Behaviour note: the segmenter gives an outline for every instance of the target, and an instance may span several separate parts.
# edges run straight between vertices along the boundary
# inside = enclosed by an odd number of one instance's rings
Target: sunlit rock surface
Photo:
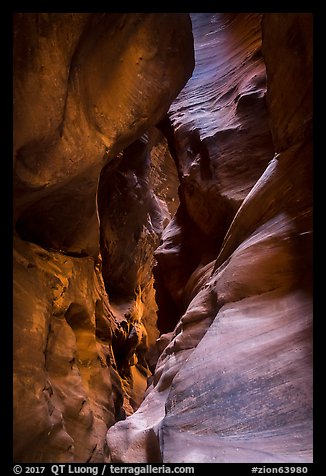
[[[191,75],[194,65],[191,23],[187,14],[120,13],[16,13],[14,20],[14,378],[14,457],[17,462],[102,462],[108,459],[105,436],[110,426],[135,410],[142,400],[149,374],[147,354],[157,337],[155,295],[152,272],[154,248],[158,245],[163,228],[175,210],[177,202],[177,186],[166,183],[172,160],[167,150],[166,140],[155,126],[163,119],[170,105]],[[125,191],[124,200],[119,200],[118,188]],[[117,282],[123,279],[124,288],[117,289]],[[155,159],[151,168],[150,157],[152,148]],[[138,202],[143,194],[144,207]]]
[[[16,229],[22,238],[44,246],[84,255],[98,256],[99,247],[99,227],[96,204],[97,186],[100,172],[104,165],[160,120],[193,71],[193,45],[190,21],[187,14],[121,14],[115,13],[79,14],[24,14],[16,13],[14,26],[14,141],[15,217]]]
[[[94,261],[91,257],[75,258],[48,251],[38,246],[16,239],[14,257],[14,440],[15,458],[19,461],[47,461],[51,462],[82,461],[103,461],[104,455],[103,437],[108,427],[115,422],[115,403],[122,392],[111,347],[112,335],[116,327],[109,305],[101,275],[94,267]]]
[[[114,425],[106,436],[113,462],[312,462],[312,313],[311,278],[312,221],[311,66],[311,14],[273,14],[255,14],[192,14],[197,67],[192,78],[172,106],[169,114],[175,127],[175,141],[179,164],[181,206],[164,232],[162,245],[157,250],[158,269],[157,274],[164,292],[174,313],[174,324],[158,343],[162,352],[156,366],[153,381],[141,406],[131,417]],[[264,62],[267,70],[267,97]]]

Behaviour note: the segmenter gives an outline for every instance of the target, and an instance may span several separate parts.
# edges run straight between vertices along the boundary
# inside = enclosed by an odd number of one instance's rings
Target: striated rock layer
[[[180,178],[180,208],[162,235],[162,243],[156,252],[158,292],[171,303],[164,312],[173,310],[174,320],[158,342],[158,358],[153,380],[139,409],[129,418],[116,424],[108,431],[107,440],[112,462],[312,462],[312,291],[311,287],[312,211],[312,16],[300,13],[282,14],[271,13],[261,16],[257,14],[192,14],[196,59],[196,68],[191,79],[171,107],[170,116],[175,128],[174,143]]]
[[[158,336],[152,272],[153,253],[177,197],[176,186],[167,186],[166,175],[171,168],[171,160],[164,137],[155,126],[163,119],[170,105],[191,75],[194,64],[191,25],[188,14],[118,13],[16,13],[14,21],[14,333],[14,457],[17,462],[98,462],[107,460],[105,436],[109,426],[133,412],[142,399],[149,373],[146,355]],[[150,166],[151,148],[155,157],[155,169]]]

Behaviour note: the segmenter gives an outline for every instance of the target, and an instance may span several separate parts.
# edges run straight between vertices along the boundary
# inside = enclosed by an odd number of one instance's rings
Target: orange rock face
[[[81,255],[97,256],[99,249],[99,227],[96,205],[97,184],[102,167],[160,120],[193,71],[193,48],[190,22],[186,14],[68,14],[17,14],[15,18],[14,69],[14,141],[15,217],[16,229],[23,238],[41,245]],[[164,35],[164,47],[160,37]]]
[[[91,256],[79,259],[48,251],[34,244],[16,239],[14,254],[14,452],[15,461],[40,461],[61,462],[86,461],[89,457],[94,461],[103,461],[104,451],[103,437],[108,427],[116,421],[117,414],[115,404],[122,392],[120,380],[114,362],[111,333],[115,330],[116,324],[110,310],[101,275],[94,268],[94,262]]]
[[[169,160],[164,139],[154,127],[163,117],[191,74],[194,64],[191,25],[187,14],[43,13],[16,13],[14,28],[14,207],[15,240],[14,297],[14,457],[17,462],[69,462],[104,461],[107,457],[105,437],[108,427],[137,408],[144,393],[149,372],[145,355],[158,336],[152,273],[153,250],[158,244],[164,220],[170,217],[168,207],[176,193],[175,187],[167,193],[164,171]],[[152,173],[149,159],[152,146],[166,151],[155,162],[157,170]],[[146,139],[144,133],[151,137],[150,144],[140,147]],[[125,192],[123,201],[118,196]]]

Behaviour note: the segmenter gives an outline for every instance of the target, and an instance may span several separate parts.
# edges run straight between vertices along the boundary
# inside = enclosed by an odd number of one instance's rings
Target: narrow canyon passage
[[[308,13],[163,13],[16,13],[14,29],[14,462],[122,462],[127,463],[256,462],[312,462],[312,15]]]

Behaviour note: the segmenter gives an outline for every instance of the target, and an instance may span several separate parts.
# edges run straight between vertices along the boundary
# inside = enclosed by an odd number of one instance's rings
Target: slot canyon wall
[[[14,25],[14,461],[21,462],[293,462],[312,462],[312,15],[307,13],[200,13],[188,14],[48,14],[16,13]]]
[[[16,14],[14,27],[14,206],[14,456],[16,461],[82,462],[106,459],[106,434],[108,427],[132,413],[142,398],[150,372],[146,357],[159,335],[156,324],[156,306],[152,272],[154,249],[158,246],[162,230],[178,202],[178,178],[165,138],[156,126],[193,72],[194,62],[191,22],[187,14]]]

